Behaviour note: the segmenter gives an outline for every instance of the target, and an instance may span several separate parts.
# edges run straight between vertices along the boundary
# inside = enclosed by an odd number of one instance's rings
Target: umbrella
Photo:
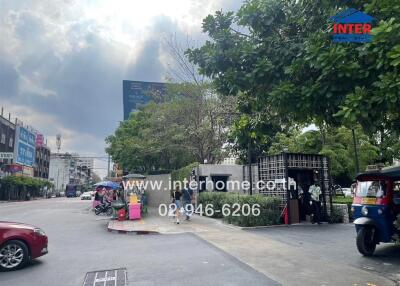
[[[119,188],[119,184],[111,181],[104,181],[94,184],[94,186],[99,187],[104,187],[108,188],[117,189]]]

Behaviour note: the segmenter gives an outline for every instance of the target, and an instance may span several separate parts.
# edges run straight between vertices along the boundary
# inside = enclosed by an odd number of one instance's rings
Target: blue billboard
[[[123,80],[123,102],[124,116],[124,120],[128,119],[131,112],[137,110],[141,106],[147,104],[151,99],[151,95],[156,94],[159,96],[163,96],[166,92],[166,87],[165,83],[153,82],[131,81],[127,80]]]
[[[19,125],[18,124],[16,132],[15,152],[14,156],[15,160],[15,163],[23,165],[32,167],[35,163],[36,139],[36,134],[27,129]]]

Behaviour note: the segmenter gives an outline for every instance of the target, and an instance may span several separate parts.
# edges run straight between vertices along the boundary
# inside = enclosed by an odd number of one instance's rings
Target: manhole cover
[[[127,272],[125,268],[121,268],[119,269],[105,270],[89,272],[86,274],[83,286],[126,286],[127,284]]]

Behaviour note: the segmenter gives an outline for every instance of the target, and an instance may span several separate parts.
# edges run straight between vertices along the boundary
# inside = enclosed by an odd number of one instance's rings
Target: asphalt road
[[[384,244],[378,245],[374,257],[363,257],[357,250],[355,241],[356,235],[354,225],[350,224],[341,224],[331,225],[325,224],[320,226],[314,225],[302,225],[287,227],[276,227],[272,229],[268,228],[263,229],[251,230],[252,233],[270,238],[292,246],[297,247],[303,250],[305,254],[309,253],[318,255],[321,259],[321,267],[323,267],[323,260],[329,260],[338,262],[372,272],[378,275],[391,279],[400,285],[400,247],[393,244]],[[297,257],[300,261],[302,257]]]
[[[83,285],[86,272],[120,268],[127,268],[129,285],[278,285],[277,283],[231,256],[192,234],[164,235],[132,235],[111,233],[107,232],[106,227],[108,220],[104,217],[96,217],[89,209],[89,202],[76,199],[59,198],[55,199],[15,203],[0,203],[0,220],[22,222],[32,224],[43,228],[49,236],[49,254],[34,261],[25,268],[17,271],[0,273],[0,286],[22,286],[29,285],[52,286]]]

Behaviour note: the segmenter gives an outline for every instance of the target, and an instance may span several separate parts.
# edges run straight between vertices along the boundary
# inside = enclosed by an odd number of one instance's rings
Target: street
[[[0,220],[23,222],[35,225],[44,229],[49,237],[49,254],[34,261],[22,270],[0,274],[0,285],[22,286],[27,285],[82,285],[87,272],[127,268],[128,285],[300,285],[310,285],[394,285],[400,278],[400,248],[393,245],[383,245],[378,247],[376,254],[373,258],[362,257],[357,251],[354,241],[355,234],[353,224],[324,225],[320,226],[312,225],[282,226],[249,230],[243,230],[226,226],[213,219],[195,217],[192,222],[180,225],[182,229],[190,231],[174,234],[134,235],[107,232],[108,217],[94,215],[89,208],[90,202],[77,199],[58,198],[47,200],[0,204]],[[162,223],[171,224],[171,219],[159,219]]]
[[[214,247],[195,235],[189,234],[165,235],[129,235],[109,233],[106,229],[108,218],[101,216],[97,217],[89,209],[90,202],[77,199],[58,198],[47,200],[0,204],[0,220],[23,222],[39,226],[45,230],[49,238],[49,253],[33,262],[22,270],[6,273],[0,273],[0,286],[23,286],[27,285],[54,286],[82,285],[87,272],[99,270],[122,268],[127,268],[129,285],[280,285],[233,257]]]

